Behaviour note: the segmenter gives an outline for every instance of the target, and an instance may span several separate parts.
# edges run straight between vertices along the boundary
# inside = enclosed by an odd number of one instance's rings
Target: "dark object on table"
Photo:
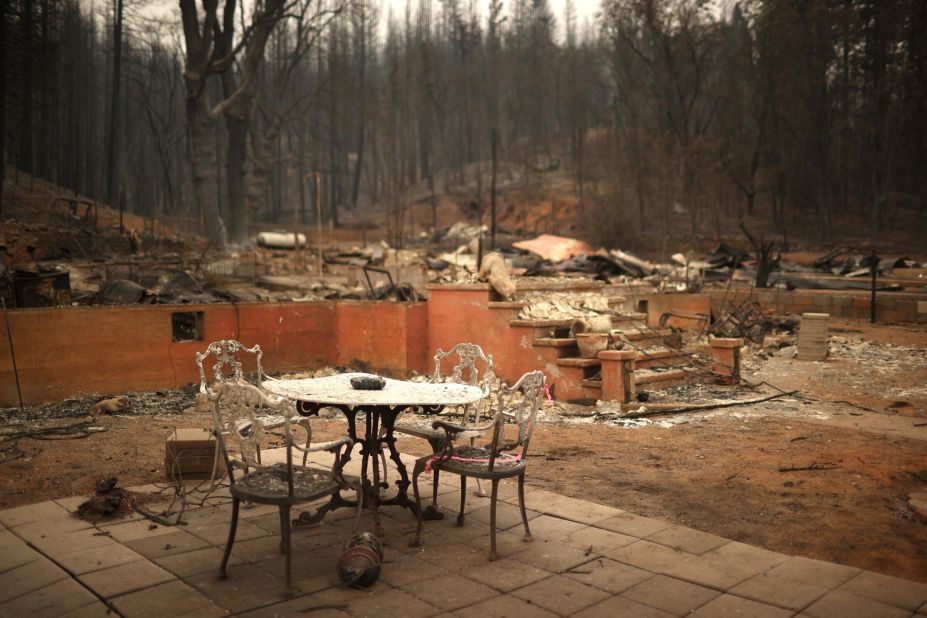
[[[350,381],[353,388],[357,390],[382,390],[385,385],[385,380],[378,376],[359,376],[350,379]]]
[[[348,543],[338,562],[337,568],[339,577],[345,584],[354,587],[368,587],[373,585],[379,577],[383,558],[383,549],[379,538],[372,534],[366,532],[354,536]]]

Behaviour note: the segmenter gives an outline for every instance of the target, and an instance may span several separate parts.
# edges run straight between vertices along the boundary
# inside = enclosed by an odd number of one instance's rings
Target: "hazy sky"
[[[179,21],[179,8],[177,0],[150,0],[146,3],[139,1],[138,11],[143,14],[165,18]],[[573,4],[577,14],[578,22],[580,28],[586,19],[592,21],[596,12],[599,8],[601,0],[573,0]],[[381,7],[382,22],[385,26],[387,16],[390,10],[398,17],[404,15],[406,0],[371,0]],[[558,37],[562,37],[563,16],[566,0],[547,0],[555,16],[558,29]],[[485,17],[488,11],[489,0],[477,0],[481,10],[481,14]],[[436,11],[440,8],[440,0],[432,0]],[[417,4],[419,0],[411,0],[413,9]],[[507,7],[509,0],[503,0],[503,6]],[[251,4],[249,0],[245,0],[245,7]]]

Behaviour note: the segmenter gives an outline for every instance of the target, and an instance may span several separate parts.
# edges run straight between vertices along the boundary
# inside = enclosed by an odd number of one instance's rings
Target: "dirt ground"
[[[756,351],[746,353],[744,376],[752,383],[766,382],[784,390],[799,390],[805,399],[783,398],[759,405],[654,419],[634,427],[583,418],[576,420],[551,414],[533,440],[528,475],[530,484],[790,554],[827,560],[927,582],[927,527],[908,506],[908,494],[927,489],[927,329],[904,326],[872,326],[858,322],[832,322],[831,357],[825,362],[805,362]],[[193,409],[194,390],[129,395],[132,413],[88,419],[86,399],[43,408],[0,411],[0,433],[12,427],[66,425],[86,421],[109,430],[80,439],[58,440],[19,439],[14,450],[0,451],[0,508],[91,492],[93,482],[102,476],[117,476],[122,486],[164,481],[164,440],[173,427],[207,427],[210,417]],[[335,435],[345,427],[339,416],[329,416],[316,421],[316,437]],[[423,453],[423,443],[406,437],[398,443],[402,452]],[[774,391],[764,385],[754,390],[739,388],[736,396],[753,398]],[[779,469],[814,465],[822,469],[785,471]]]

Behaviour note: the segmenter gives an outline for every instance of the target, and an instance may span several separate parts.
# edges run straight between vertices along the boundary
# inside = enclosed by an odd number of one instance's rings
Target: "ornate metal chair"
[[[496,511],[498,484],[501,479],[517,477],[520,508],[527,542],[531,540],[524,499],[524,480],[526,468],[526,458],[530,439],[536,424],[536,417],[544,391],[545,377],[541,370],[524,374],[512,387],[503,386],[497,395],[494,416],[490,422],[478,427],[467,427],[438,420],[433,422],[433,427],[446,433],[442,450],[416,460],[413,472],[413,486],[418,508],[418,523],[414,545],[420,545],[423,523],[418,478],[423,472],[432,471],[436,474],[441,471],[457,474],[461,476],[461,503],[456,525],[463,526],[466,495],[467,478],[488,479],[492,484],[490,510],[490,561],[498,558],[496,547]],[[486,432],[492,428],[492,439],[485,447],[471,445],[455,446],[454,436],[469,430]],[[510,438],[505,437],[507,427],[514,427],[518,432]]]
[[[286,400],[271,398],[251,384],[233,381],[221,381],[206,391],[211,403],[216,438],[228,472],[232,501],[232,514],[228,538],[218,576],[223,579],[227,576],[227,565],[235,539],[240,504],[242,500],[250,502],[275,505],[279,507],[281,532],[281,548],[286,560],[286,584],[289,589],[291,581],[290,508],[295,505],[331,496],[342,489],[354,489],[357,494],[358,505],[357,518],[361,516],[362,494],[359,483],[346,480],[342,473],[342,468],[354,443],[347,437],[314,446],[307,444],[304,448],[295,443],[290,428],[290,415],[285,412],[294,404]],[[286,455],[284,463],[262,464],[260,442],[264,435],[263,417],[255,412],[266,410],[277,411],[282,419]],[[331,468],[313,468],[292,463],[294,451],[302,453],[304,461],[309,452],[326,451],[333,453],[334,461]],[[251,430],[243,433],[241,427],[247,425]]]
[[[460,424],[464,426],[476,426],[482,421],[488,407],[488,399],[496,379],[493,369],[493,357],[484,353],[480,346],[472,343],[458,343],[446,352],[439,348],[434,357],[434,372],[429,381],[435,383],[448,382],[480,386],[483,391],[483,398],[478,403],[457,408],[462,416]],[[441,452],[448,435],[446,432],[433,426],[434,418],[413,417],[400,418],[396,422],[394,431],[426,439],[434,452]],[[428,510],[429,514],[437,514],[437,494],[439,483],[439,474],[436,469],[434,476],[432,502]],[[479,432],[464,432],[451,439],[475,439]],[[442,373],[442,362],[447,369],[447,358],[453,361],[456,356],[456,361],[451,368],[449,375]],[[478,489],[478,495],[484,496],[481,485]]]
[[[195,356],[200,375],[200,393],[207,395],[210,386],[228,382],[247,383],[244,377],[243,365],[238,356],[241,352],[254,355],[255,375],[253,384],[259,388],[263,380],[268,377],[264,375],[261,363],[263,354],[259,344],[249,348],[236,340],[220,340],[210,343],[204,353],[196,352]],[[268,414],[266,410],[258,418],[265,430],[272,430],[281,428],[287,418],[279,414]],[[290,418],[290,423],[302,426],[307,433],[307,447],[311,436],[310,418],[294,415]],[[208,382],[204,361],[212,355],[216,360],[211,368],[213,376],[212,383]],[[247,422],[243,421],[238,431],[248,433],[251,429]],[[305,465],[307,454],[304,452],[303,465]]]

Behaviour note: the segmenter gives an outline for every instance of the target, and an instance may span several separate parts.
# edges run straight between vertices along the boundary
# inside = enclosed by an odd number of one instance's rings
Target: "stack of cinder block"
[[[798,342],[798,358],[802,360],[825,360],[828,350],[828,325],[829,313],[802,313]]]

